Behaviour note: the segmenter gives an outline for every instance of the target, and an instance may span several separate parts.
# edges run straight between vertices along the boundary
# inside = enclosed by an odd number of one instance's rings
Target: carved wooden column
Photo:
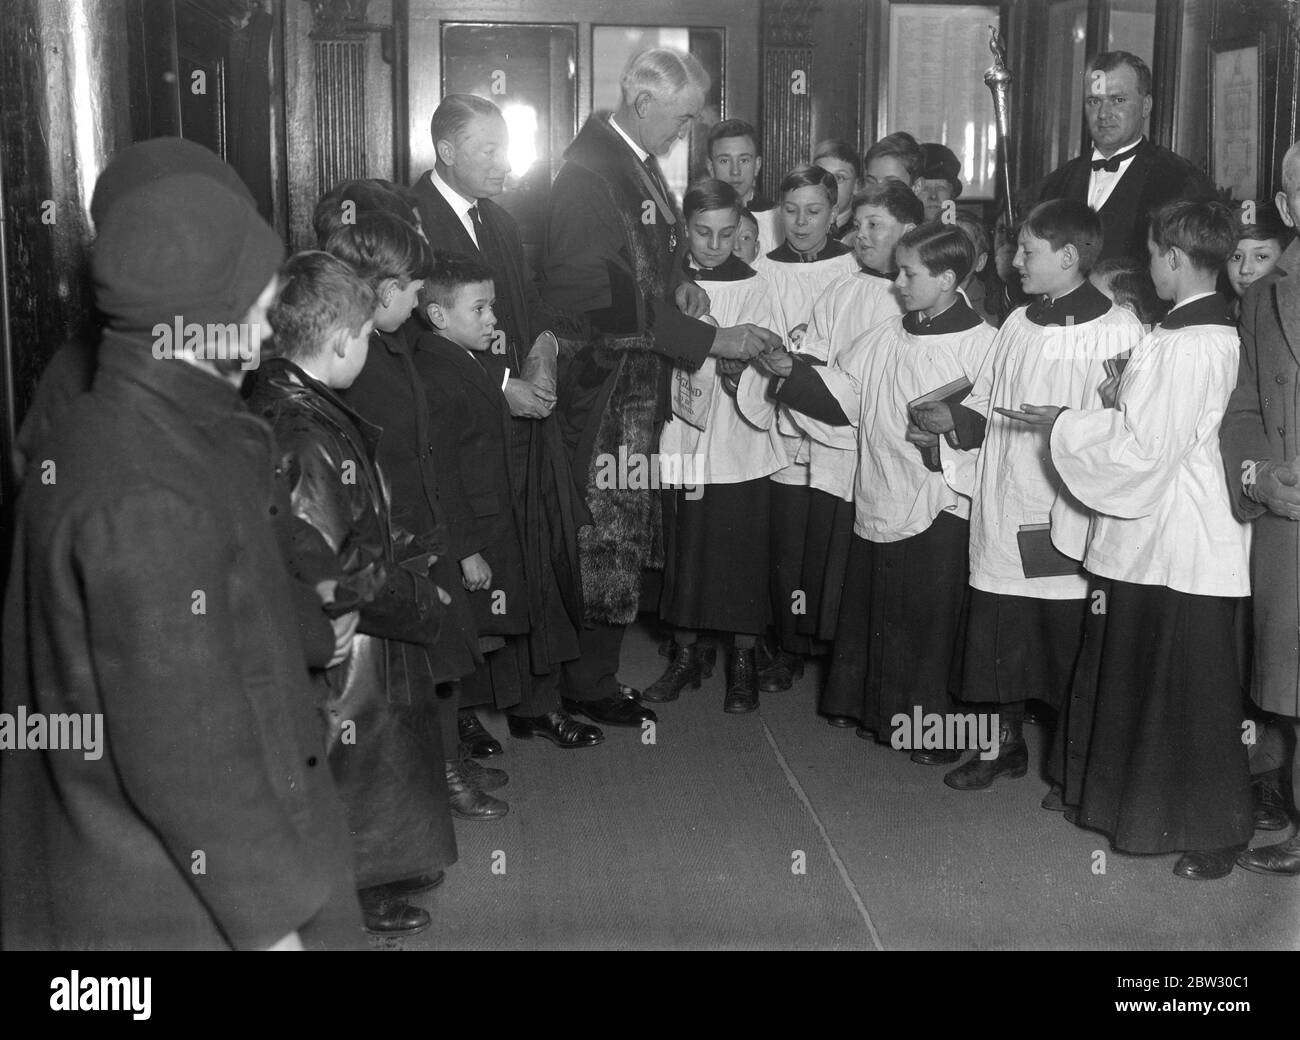
[[[310,0],[313,19],[311,35],[314,57],[318,194],[323,194],[340,180],[367,177],[365,118],[366,0]]]
[[[780,176],[795,166],[808,161],[811,153],[813,61],[814,55],[813,24],[820,7],[811,0],[767,0],[763,9],[763,58],[761,83],[762,123],[765,178],[763,186],[769,196],[775,195]]]

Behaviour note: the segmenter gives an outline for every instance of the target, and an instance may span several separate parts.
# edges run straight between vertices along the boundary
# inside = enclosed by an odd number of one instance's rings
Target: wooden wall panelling
[[[765,169],[769,174],[762,187],[773,196],[783,175],[794,167],[809,161],[813,140],[813,99],[816,91],[823,90],[819,76],[825,71],[829,82],[831,68],[819,66],[815,49],[815,23],[822,6],[807,0],[770,0],[764,5],[762,98],[761,112]],[[803,92],[795,92],[801,81],[808,88]]]

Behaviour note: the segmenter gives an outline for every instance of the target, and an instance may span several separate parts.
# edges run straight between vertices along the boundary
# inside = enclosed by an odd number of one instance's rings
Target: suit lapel
[[[418,198],[421,220],[434,248],[465,253],[482,259],[482,255],[462,222],[432,181],[430,171],[426,171],[414,188]]]
[[[1281,328],[1292,356],[1300,365],[1300,262],[1300,243],[1293,243],[1281,259],[1280,266],[1284,266],[1287,273],[1273,282],[1271,288]]]

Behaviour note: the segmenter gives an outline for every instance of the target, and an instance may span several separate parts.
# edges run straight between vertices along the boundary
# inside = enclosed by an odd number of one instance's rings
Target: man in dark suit
[[[616,677],[624,628],[638,612],[643,568],[663,568],[660,492],[636,477],[657,470],[658,433],[668,413],[668,383],[674,364],[697,369],[707,356],[748,359],[781,346],[780,338],[751,324],[724,329],[689,316],[702,291],[683,281],[680,260],[684,231],[678,208],[658,163],[688,132],[703,108],[710,78],[695,57],[661,47],[637,54],[623,72],[619,110],[593,114],[570,146],[552,190],[541,292],[546,303],[586,316],[594,333],[561,372],[559,407],[561,427],[595,523],[580,533],[585,622],[581,660],[565,668],[569,704],[595,720],[637,724],[653,716]]]
[[[1066,197],[1087,203],[1101,214],[1105,241],[1099,260],[1128,255],[1145,265],[1149,259],[1146,242],[1150,212],[1164,204],[1179,198],[1215,197],[1211,181],[1188,161],[1169,150],[1153,144],[1142,133],[1152,107],[1150,70],[1142,59],[1124,50],[1100,53],[1089,63],[1085,85],[1085,116],[1093,146],[1091,156],[1077,156],[1049,174],[1040,189],[1037,202]]]
[[[1252,698],[1275,719],[1263,728],[1250,760],[1256,782],[1269,774],[1282,776],[1289,756],[1293,800],[1300,797],[1300,760],[1295,739],[1300,733],[1300,644],[1298,640],[1300,585],[1300,468],[1296,448],[1297,427],[1300,422],[1300,240],[1289,245],[1273,272],[1251,285],[1243,297],[1240,329],[1242,341],[1239,380],[1221,424],[1221,445],[1233,509],[1240,521],[1253,521],[1252,584],[1254,630]],[[1289,841],[1248,850],[1238,858],[1239,865],[1261,873],[1300,877],[1300,835]],[[1283,190],[1277,194],[1277,207],[1285,222],[1295,228],[1300,214],[1300,144],[1291,146],[1283,160]]]
[[[491,270],[496,291],[497,340],[479,358],[493,385],[502,386],[510,409],[510,475],[515,497],[515,512],[524,522],[525,573],[530,574],[529,591],[536,596],[544,587],[554,593],[533,604],[531,632],[532,681],[508,712],[510,733],[518,737],[541,736],[564,748],[589,747],[603,739],[598,728],[575,721],[561,705],[559,686],[560,664],[578,656],[577,628],[581,623],[576,526],[586,518],[553,417],[554,392],[523,377],[525,360],[538,336],[555,324],[536,291],[515,220],[491,198],[504,192],[508,163],[508,131],[502,115],[493,103],[477,96],[456,94],[443,98],[431,120],[431,136],[438,156],[434,168],[422,174],[413,188],[424,233],[436,249],[478,258]],[[499,754],[500,748],[469,707],[460,711],[461,735],[472,754]]]

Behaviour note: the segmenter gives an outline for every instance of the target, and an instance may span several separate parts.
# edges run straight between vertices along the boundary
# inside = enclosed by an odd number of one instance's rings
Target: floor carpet
[[[986,791],[960,793],[941,784],[943,768],[915,765],[902,753],[826,725],[814,708],[821,676],[812,668],[789,693],[765,695],[758,713],[731,717],[722,712],[722,662],[713,678],[660,710],[654,731],[607,728],[607,741],[593,749],[562,751],[545,742],[511,740],[502,716],[480,713],[507,750],[488,764],[508,769],[510,814],[501,821],[457,824],[460,857],[443,886],[417,899],[435,918],[431,930],[403,940],[375,940],[377,946],[408,950],[608,949],[1300,949],[1300,881],[1237,871],[1219,882],[1193,883],[1172,876],[1173,856],[1127,856],[1111,851],[1105,837],[1080,830],[1037,805],[1047,788],[1033,770],[1022,780],[1000,780]],[[664,668],[649,629],[629,629],[620,676],[643,688]],[[1040,753],[1041,731],[1026,727],[1033,754]],[[1261,834],[1261,843],[1286,836]]]

